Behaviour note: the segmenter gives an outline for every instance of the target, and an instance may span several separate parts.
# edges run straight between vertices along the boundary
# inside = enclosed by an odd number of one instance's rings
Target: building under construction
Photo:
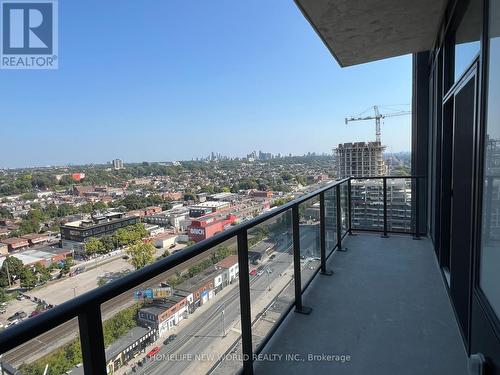
[[[337,177],[341,178],[352,177],[359,177],[363,176],[367,177],[376,176],[382,176],[387,174],[387,167],[382,156],[387,146],[383,146],[378,140],[374,142],[359,142],[339,144],[335,150],[337,173]]]

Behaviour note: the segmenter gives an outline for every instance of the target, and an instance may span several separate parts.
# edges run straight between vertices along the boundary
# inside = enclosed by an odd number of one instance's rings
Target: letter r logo
[[[23,2],[7,1],[2,3],[2,38],[3,54],[43,55],[51,55],[53,51],[53,4],[50,2]]]

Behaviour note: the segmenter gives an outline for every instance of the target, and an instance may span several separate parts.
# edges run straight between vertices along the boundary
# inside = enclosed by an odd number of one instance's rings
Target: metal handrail
[[[212,237],[202,241],[110,283],[71,299],[33,318],[24,321],[0,333],[0,355],[21,345],[78,316],[78,320],[85,375],[105,374],[106,366],[102,328],[101,308],[102,304],[179,265],[231,239],[237,239],[239,268],[242,335],[243,353],[247,359],[243,363],[244,372],[250,375],[253,371],[251,326],[250,315],[250,297],[248,267],[248,247],[247,234],[248,230],[270,219],[290,210],[292,211],[293,242],[295,283],[300,284],[300,270],[299,266],[300,238],[298,234],[298,209],[299,205],[316,197],[320,197],[321,220],[320,224],[321,250],[321,272],[327,274],[325,267],[325,242],[324,209],[325,202],[324,193],[332,189],[336,192],[337,218],[337,243],[334,248],[342,249],[342,236],[341,229],[340,186],[346,183],[348,187],[348,233],[352,233],[351,218],[351,180],[360,179],[377,179],[414,178],[418,180],[419,176],[381,176],[377,177],[346,178],[334,182],[271,210],[247,222],[239,224]],[[302,289],[296,284],[294,304],[297,312],[307,313],[310,309],[302,305],[301,297]]]

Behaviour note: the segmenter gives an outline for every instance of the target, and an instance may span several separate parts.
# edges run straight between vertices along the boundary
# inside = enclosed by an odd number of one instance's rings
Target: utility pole
[[[222,304],[221,321],[222,319],[222,330],[223,334],[222,337],[226,337],[225,326],[225,322],[224,318],[225,312],[224,308],[225,304],[225,301],[223,301]]]
[[[266,267],[265,271],[267,275],[268,287],[268,291],[271,291],[270,277],[269,275],[270,271],[269,267]]]

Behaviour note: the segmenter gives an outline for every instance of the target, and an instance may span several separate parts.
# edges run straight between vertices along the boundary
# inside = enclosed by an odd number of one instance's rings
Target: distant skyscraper
[[[120,159],[115,159],[112,161],[113,167],[115,170],[119,170],[124,168],[123,161]]]
[[[349,143],[339,144],[335,150],[337,173],[338,178],[356,177],[382,176],[387,174],[387,167],[382,156],[387,146],[383,146],[380,142],[355,142],[353,143]]]

